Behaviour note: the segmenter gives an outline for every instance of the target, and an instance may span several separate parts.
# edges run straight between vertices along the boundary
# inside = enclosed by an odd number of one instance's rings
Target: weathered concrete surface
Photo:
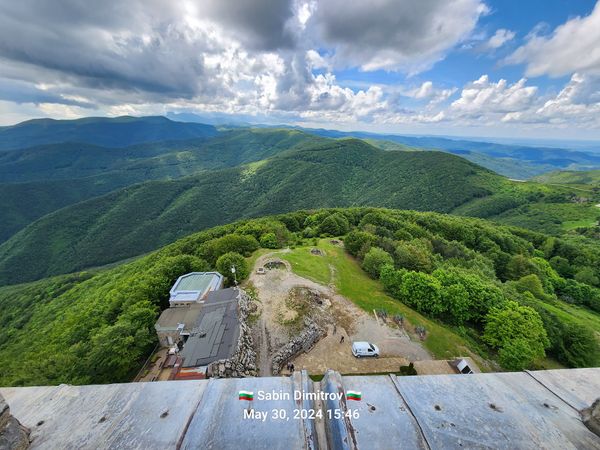
[[[192,414],[196,410],[206,384],[193,381],[138,383],[105,385],[16,388],[2,388],[2,393],[11,407],[12,414],[31,430],[32,448],[57,449],[95,449],[105,448],[158,449],[175,448],[179,440],[183,435],[188,421]]]
[[[398,389],[417,418],[429,445],[433,448],[475,448],[526,449],[554,448],[567,449],[571,448],[590,449],[600,448],[600,440],[584,426],[577,411],[561,400],[554,394],[525,373],[497,373],[493,374],[482,374],[445,376],[393,377]],[[600,369],[588,369],[596,373],[595,388],[600,390]]]
[[[600,382],[599,369],[563,369],[559,370],[539,371],[531,371],[527,373],[544,386],[549,389],[575,409],[580,410],[590,406],[600,395]]]
[[[69,386],[0,389],[16,418],[32,430],[31,448],[52,449],[98,449],[115,448],[172,449],[338,449],[361,450],[397,448],[415,449],[482,448],[513,449],[600,449],[600,438],[585,426],[577,408],[570,403],[589,406],[600,391],[600,368],[543,372],[399,377],[393,376],[343,376],[331,371],[318,383],[311,383],[305,373],[295,373],[293,377],[221,379],[75,387]],[[324,393],[344,393],[348,390],[362,391],[362,400],[330,399],[309,399],[294,401],[294,391],[314,395]],[[285,411],[289,419],[244,419],[244,409],[271,414],[273,410]],[[324,413],[323,419],[295,419],[295,409],[316,410]],[[258,399],[258,391],[287,393],[291,398],[264,400]],[[238,400],[238,390],[254,391],[255,399],[251,402]]]

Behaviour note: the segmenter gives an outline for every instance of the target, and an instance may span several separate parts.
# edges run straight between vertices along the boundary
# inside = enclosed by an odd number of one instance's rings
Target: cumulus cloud
[[[442,102],[446,100],[456,92],[458,88],[449,88],[447,89],[435,88],[431,81],[425,81],[419,87],[406,91],[404,95],[420,100],[427,100],[434,104]]]
[[[558,27],[549,35],[540,35],[535,32],[530,34],[525,45],[521,46],[504,61],[509,64],[517,64],[524,63],[526,67],[526,75],[531,76],[549,75],[555,77],[562,76],[578,72],[600,75],[600,2],[598,2],[589,16],[581,17],[574,17]]]
[[[499,48],[503,46],[508,42],[514,39],[516,33],[512,31],[505,29],[498,29],[493,36],[490,37],[482,46],[482,50],[494,50]]]
[[[464,116],[475,116],[493,113],[506,113],[520,110],[528,108],[535,101],[538,88],[535,86],[526,86],[527,79],[522,79],[513,84],[509,84],[506,80],[502,79],[495,83],[490,81],[488,75],[482,75],[479,79],[469,84],[462,89],[460,97],[452,103],[450,108],[454,112]]]
[[[503,122],[512,122],[536,124],[547,124],[563,126],[575,126],[587,128],[594,128],[600,126],[600,77],[575,73],[561,91],[555,96],[548,99],[535,107],[510,113],[503,118]]]
[[[474,29],[479,17],[489,10],[481,0],[424,0],[417,2],[406,0],[380,0],[357,2],[349,2],[345,0],[320,0],[310,18],[309,22],[326,45],[335,48],[335,61],[338,66],[347,66],[356,65],[367,71],[381,69],[406,71],[414,73],[427,69],[443,57],[444,53],[467,37]]]

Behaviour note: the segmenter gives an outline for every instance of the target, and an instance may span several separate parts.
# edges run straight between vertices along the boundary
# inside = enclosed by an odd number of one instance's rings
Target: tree
[[[216,264],[217,269],[221,274],[227,278],[229,285],[233,284],[235,278],[239,282],[245,279],[249,274],[249,269],[246,260],[241,254],[234,252],[229,252],[219,257]],[[235,267],[235,277],[231,271],[231,267]]]
[[[529,366],[535,359],[545,357],[544,349],[549,346],[548,338],[539,314],[532,308],[520,305],[513,301],[507,301],[502,306],[493,308],[487,315],[483,339],[488,345],[499,350],[500,363],[509,370],[521,370]]]
[[[517,254],[512,257],[508,263],[506,270],[508,278],[512,280],[517,280],[523,277],[537,272],[537,268],[533,262],[528,259],[525,255]]]
[[[381,269],[384,265],[389,264],[393,265],[393,259],[391,255],[382,249],[378,247],[372,247],[365,256],[362,264],[362,268],[373,278],[379,278]]]
[[[559,361],[571,367],[588,367],[596,365],[599,359],[600,353],[599,345],[593,331],[588,328],[583,327],[573,323],[569,323],[562,329],[562,342],[559,348],[557,357]]]
[[[593,286],[597,286],[600,284],[599,279],[596,275],[594,271],[591,267],[582,267],[575,275],[575,280],[581,283],[587,284]]]
[[[519,279],[515,284],[517,291],[521,292],[529,292],[535,297],[542,300],[546,298],[546,294],[545,293],[541,282],[538,276],[534,274],[530,274]]]
[[[416,239],[411,241],[400,241],[397,246],[395,252],[395,259],[397,266],[409,270],[427,272],[431,271],[433,267],[432,254],[426,246],[421,240]]]
[[[259,244],[255,237],[251,235],[232,234],[228,234],[219,238],[213,239],[202,244],[198,251],[199,257],[206,259],[209,263],[214,264],[217,259],[222,255],[229,252],[236,252],[246,256],[248,256],[253,252],[259,248]]]
[[[441,291],[442,302],[447,306],[447,313],[450,321],[458,325],[461,325],[468,321],[471,317],[470,309],[471,301],[467,289],[461,284],[454,284],[443,288]]]
[[[279,244],[276,236],[275,233],[269,232],[271,233],[266,233],[261,236],[260,239],[260,243],[261,247],[265,248],[274,249],[279,248]]]
[[[361,249],[366,244],[371,244],[377,241],[377,237],[370,233],[362,231],[354,230],[347,234],[344,240],[345,249],[353,256],[357,256]]]
[[[486,279],[482,279],[480,275],[469,270],[455,267],[450,267],[436,270],[432,273],[441,283],[443,287],[442,292],[445,301],[448,305],[448,312],[452,321],[460,324],[468,321],[481,322],[492,307],[498,305],[504,301],[504,296],[500,288]],[[448,290],[453,286],[460,286],[460,288],[455,288]],[[463,290],[466,291],[466,298],[464,297]]]
[[[402,284],[400,289],[401,299],[421,312],[435,316],[439,316],[446,310],[446,306],[442,300],[441,293],[441,283],[433,276],[425,273],[410,271],[403,276]]]
[[[397,299],[401,299],[401,289],[402,285],[403,277],[406,271],[400,270],[396,270],[392,264],[385,264],[380,269],[380,280],[386,292],[388,292],[392,297]]]
[[[319,230],[320,234],[335,236],[343,235],[347,233],[350,227],[348,220],[345,216],[339,213],[335,213],[328,216],[323,220],[319,226]]]
[[[532,348],[525,339],[518,338],[508,342],[498,351],[498,358],[501,365],[505,369],[517,371],[525,369],[536,357]]]
[[[557,271],[559,275],[565,278],[572,278],[574,274],[574,270],[569,263],[568,259],[564,258],[560,256],[555,256],[549,260],[549,262],[553,268]]]

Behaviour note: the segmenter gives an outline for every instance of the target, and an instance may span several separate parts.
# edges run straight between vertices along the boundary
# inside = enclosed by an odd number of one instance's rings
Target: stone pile
[[[256,360],[257,356],[254,350],[252,337],[250,328],[246,323],[249,315],[256,310],[256,306],[245,292],[240,289],[240,297],[238,305],[238,316],[240,324],[240,332],[236,349],[232,356],[228,359],[224,359],[213,362],[208,367],[208,375],[217,378],[245,377],[250,376],[256,376],[257,372]]]
[[[285,345],[273,356],[272,363],[272,375],[278,375],[285,364],[299,354],[299,353],[308,351],[327,333],[310,318],[306,317],[304,320],[305,328],[294,338]]]
[[[20,424],[18,420],[11,415],[9,407],[4,398],[0,394],[0,450],[8,449],[13,450],[23,450],[29,448],[29,430]]]

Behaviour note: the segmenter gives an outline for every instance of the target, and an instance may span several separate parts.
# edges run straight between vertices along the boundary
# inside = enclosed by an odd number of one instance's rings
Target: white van
[[[352,347],[352,352],[354,356],[358,358],[363,357],[377,357],[380,353],[379,348],[375,345],[368,342],[353,342]]]

